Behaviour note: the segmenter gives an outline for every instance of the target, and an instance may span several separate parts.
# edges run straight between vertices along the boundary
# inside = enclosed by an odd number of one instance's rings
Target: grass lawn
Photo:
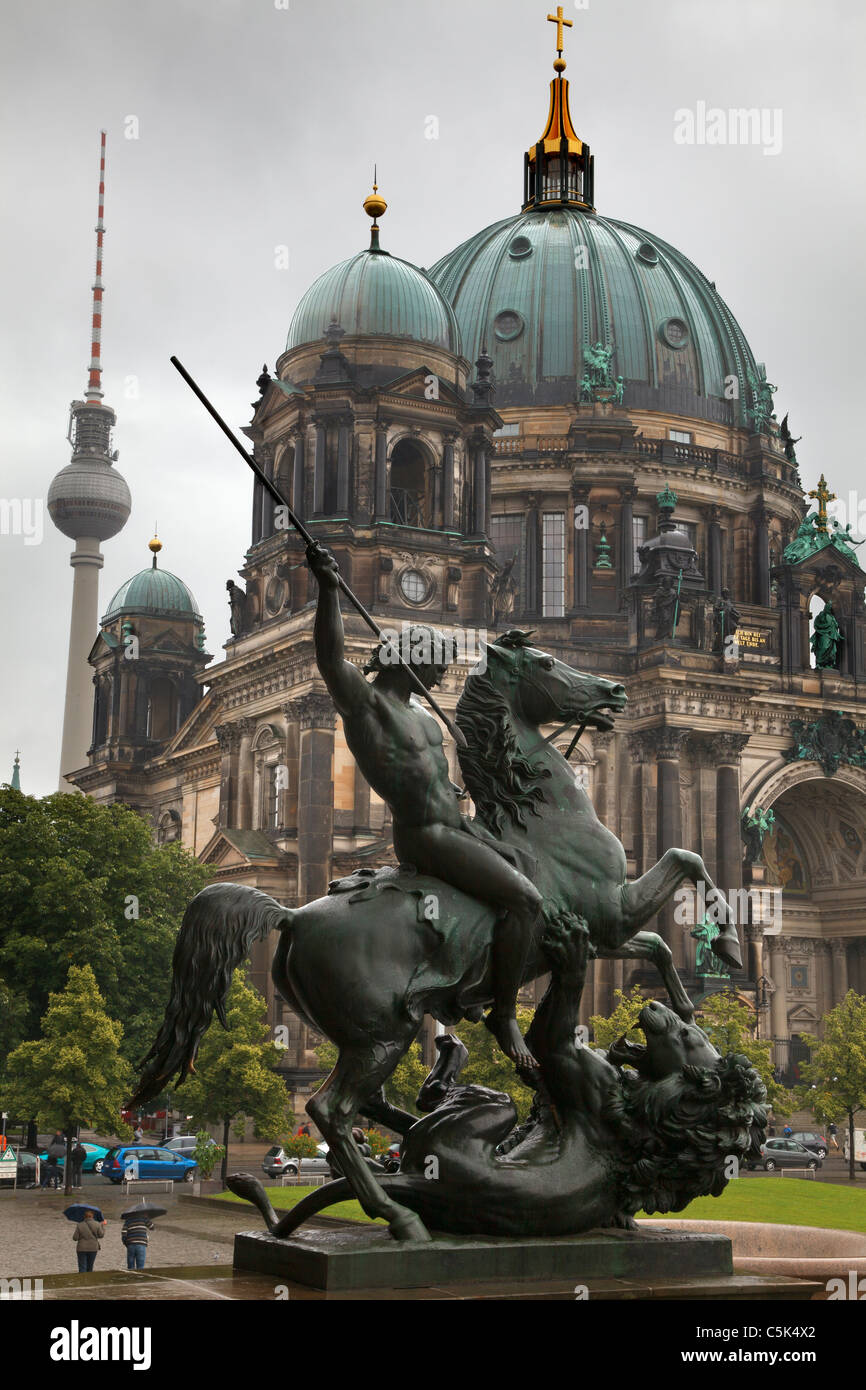
[[[866,1232],[866,1189],[858,1190],[805,1179],[791,1179],[765,1175],[731,1181],[719,1198],[706,1197],[698,1198],[682,1211],[670,1214],[672,1218],[766,1222]],[[304,1186],[290,1187],[269,1186],[265,1189],[276,1210],[289,1210],[313,1188]],[[365,1222],[370,1221],[356,1200],[340,1202],[325,1210],[324,1215]],[[250,1205],[231,1193],[220,1193],[218,1200]]]
[[[791,1179],[766,1175],[745,1179],[731,1180],[719,1198],[707,1197],[697,1198],[681,1211],[670,1215],[679,1219],[727,1220],[750,1222],[768,1222],[866,1232],[866,1191],[805,1179]]]

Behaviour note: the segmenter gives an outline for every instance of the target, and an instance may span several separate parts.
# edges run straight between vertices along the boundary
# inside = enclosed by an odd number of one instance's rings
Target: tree
[[[195,1070],[184,1082],[182,1092],[183,1103],[197,1128],[207,1124],[223,1124],[223,1148],[227,1151],[230,1127],[235,1120],[235,1136],[243,1136],[245,1117],[252,1118],[256,1137],[272,1141],[287,1132],[292,1122],[285,1085],[276,1070],[284,1051],[269,1039],[266,1002],[261,994],[245,982],[242,971],[236,969],[227,1000],[228,1029],[224,1030],[215,1019],[204,1036],[196,1059]],[[226,1152],[222,1158],[221,1177],[224,1185],[227,1173],[227,1156]]]
[[[823,1040],[801,1034],[812,1049],[810,1062],[800,1065],[806,1084],[796,1091],[800,1103],[811,1110],[820,1122],[832,1120],[842,1111],[848,1120],[849,1177],[852,1182],[855,1178],[854,1120],[857,1110],[866,1109],[866,998],[850,989],[844,999],[825,1016]]]
[[[200,1130],[196,1135],[196,1144],[190,1156],[195,1160],[202,1178],[209,1180],[217,1161],[224,1159],[226,1152],[224,1147],[214,1144],[210,1136],[206,1130]]]
[[[131,1137],[131,1129],[119,1118],[123,1099],[128,1093],[132,1069],[120,1052],[123,1027],[108,1016],[92,968],[71,966],[64,991],[50,995],[40,1039],[22,1042],[9,1056],[6,1069],[5,1106],[36,1117],[41,1127],[60,1129],[66,1134],[65,1191],[71,1192],[71,1154],[74,1134],[82,1124],[119,1137]]]
[[[590,1023],[593,1033],[593,1046],[598,1049],[608,1049],[615,1041],[624,1036],[633,1042],[643,1042],[644,1036],[637,1023],[638,1015],[647,1002],[647,998],[639,985],[634,985],[627,994],[617,987],[614,991],[615,1007],[608,1017],[597,1015],[591,1016]]]
[[[794,1105],[793,1094],[776,1080],[772,1040],[759,1039],[754,1036],[757,1018],[753,1011],[729,988],[705,997],[698,1010],[698,1022],[721,1054],[736,1053],[746,1056],[763,1081],[767,1091],[768,1103],[777,1114],[790,1113]]]
[[[172,953],[179,924],[187,903],[207,882],[212,873],[178,844],[156,847],[146,821],[124,805],[100,806],[88,797],[56,794],[40,800],[6,786],[0,789],[0,973],[10,994],[23,1004],[17,1033],[9,1042],[39,1037],[39,1020],[46,1012],[50,993],[63,989],[70,966],[90,965],[110,1016],[124,1021],[122,1054],[132,1062],[146,1052],[161,1022],[170,986]]]
[[[469,1051],[469,1059],[459,1078],[459,1084],[474,1084],[510,1094],[516,1106],[520,1123],[527,1118],[534,1092],[521,1081],[512,1061],[503,1054],[493,1035],[483,1022],[469,1024],[464,1022],[459,1025],[458,1035]],[[517,1019],[521,1032],[525,1035],[532,1020],[533,1010],[518,1005]]]

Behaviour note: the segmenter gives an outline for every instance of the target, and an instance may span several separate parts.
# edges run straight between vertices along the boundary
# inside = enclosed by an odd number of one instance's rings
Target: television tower
[[[98,629],[98,576],[104,562],[100,543],[116,535],[124,526],[131,511],[131,496],[125,480],[113,466],[118,454],[111,451],[111,430],[117,421],[114,411],[102,402],[101,375],[102,281],[104,188],[106,136],[103,130],[101,138],[95,281],[93,285],[91,356],[85,399],[71,402],[68,440],[72,447],[72,461],[55,476],[48,491],[47,506],[53,522],[63,534],[76,542],[70,560],[74,574],[59,786],[60,791],[72,792],[77,789],[65,780],[65,773],[85,766],[92,739],[93,682],[88,656]]]

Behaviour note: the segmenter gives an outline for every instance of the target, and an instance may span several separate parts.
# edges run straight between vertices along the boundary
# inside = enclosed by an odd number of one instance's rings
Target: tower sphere
[[[131,495],[126,481],[110,463],[99,460],[78,458],[60,471],[53,480],[48,492],[47,505],[52,521],[64,535],[74,540],[85,537],[106,541],[116,535],[125,525],[131,510]]]

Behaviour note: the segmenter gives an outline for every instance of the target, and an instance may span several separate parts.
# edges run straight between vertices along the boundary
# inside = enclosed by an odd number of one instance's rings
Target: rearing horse
[[[188,907],[175,948],[171,997],[157,1039],[144,1061],[142,1079],[131,1104],[137,1107],[161,1090],[172,1073],[189,1074],[201,1036],[216,1012],[225,1026],[225,1000],[233,973],[256,940],[281,932],[271,971],[278,992],[310,1027],[325,1034],[339,1048],[336,1066],[306,1107],[328,1142],[367,1214],[386,1218],[395,1239],[429,1239],[420,1217],[388,1196],[362,1158],[350,1134],[356,1112],[403,1131],[407,1120],[386,1101],[382,1087],[417,1034],[424,1012],[451,1026],[467,1015],[476,1019],[492,998],[490,952],[496,910],[435,879],[402,867],[343,880],[326,898],[289,910],[256,889],[234,884],[210,885]],[[640,930],[684,881],[711,883],[700,856],[672,848],[643,876],[629,884],[623,845],[601,823],[565,758],[539,734],[539,726],[571,720],[608,730],[627,700],[622,686],[577,671],[530,645],[526,634],[513,633],[486,648],[487,670],[469,676],[456,716],[469,746],[460,755],[467,786],[479,810],[476,832],[495,837],[505,854],[529,854],[536,860],[532,875],[545,903],[523,973],[526,983],[549,971],[540,943],[546,918],[582,918],[597,956],[649,960],[658,968],[675,1010],[687,1021],[694,1010],[674,968],[670,950],[658,935]],[[730,964],[740,965],[736,932],[729,923],[713,945]]]

